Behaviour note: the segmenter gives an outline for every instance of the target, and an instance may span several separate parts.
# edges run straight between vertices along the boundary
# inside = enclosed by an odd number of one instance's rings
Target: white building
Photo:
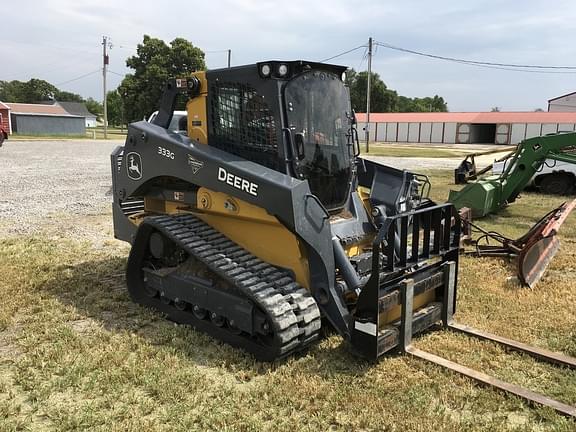
[[[567,94],[548,100],[548,112],[576,112],[576,92],[571,93]]]
[[[491,112],[443,113],[433,112],[431,113],[371,113],[369,127],[370,141],[419,143],[498,144],[508,145],[518,143],[527,138],[560,132],[572,132],[576,130],[576,112]],[[360,139],[364,138],[363,130],[366,126],[366,114],[357,113],[358,127]]]

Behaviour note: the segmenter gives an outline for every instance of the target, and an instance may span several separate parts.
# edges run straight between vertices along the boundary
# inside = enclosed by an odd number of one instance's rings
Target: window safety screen
[[[272,113],[263,97],[252,88],[243,84],[233,83],[218,83],[212,87],[212,128],[214,136],[213,146],[261,164],[273,169],[278,169],[278,146],[275,120]]]

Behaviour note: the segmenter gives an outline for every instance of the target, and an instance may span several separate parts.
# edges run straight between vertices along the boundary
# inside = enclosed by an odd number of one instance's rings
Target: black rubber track
[[[258,360],[269,361],[285,357],[303,349],[318,337],[321,324],[320,314],[317,304],[308,291],[295,282],[289,272],[278,268],[259,259],[195,216],[189,214],[173,216],[157,216],[147,217],[140,225],[133,244],[128,261],[127,274],[128,290],[134,301],[153,308],[166,314],[171,319],[177,322],[190,325],[218,339],[252,353]],[[198,319],[189,311],[181,311],[176,308],[146,294],[143,270],[148,254],[148,244],[150,236],[154,232],[159,232],[223,280],[235,290],[237,294],[253,302],[266,317],[271,326],[273,336],[270,340],[264,341],[244,333],[236,334],[225,328],[218,327],[206,319]]]

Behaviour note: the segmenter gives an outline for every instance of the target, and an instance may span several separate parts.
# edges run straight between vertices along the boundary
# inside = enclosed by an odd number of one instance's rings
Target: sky
[[[317,0],[313,1],[239,0],[186,1],[114,0],[86,1],[80,0],[21,0],[0,11],[0,80],[44,79],[61,89],[102,101],[102,36],[106,35],[112,41],[107,89],[114,89],[130,70],[125,65],[126,58],[136,53],[136,47],[145,34],[162,39],[168,43],[177,37],[183,37],[206,52],[206,62],[209,69],[226,67],[228,48],[232,53],[232,66],[273,59],[320,61],[357,47],[354,51],[330,61],[359,70],[367,70],[366,47],[369,36],[378,42],[430,54],[469,60],[520,64],[575,67],[571,70],[554,70],[562,73],[531,73],[479,67],[418,56],[375,45],[372,68],[390,88],[405,96],[416,97],[440,95],[446,100],[450,111],[488,111],[495,106],[504,111],[532,111],[538,108],[547,110],[547,99],[576,91],[576,2],[565,0],[550,1],[528,0],[518,2],[490,0],[462,1]]]

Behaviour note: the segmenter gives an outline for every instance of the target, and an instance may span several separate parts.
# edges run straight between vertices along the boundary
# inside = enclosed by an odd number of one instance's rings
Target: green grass
[[[466,150],[431,147],[420,147],[403,145],[383,144],[375,144],[370,146],[370,151],[366,153],[363,145],[361,144],[362,154],[367,155],[379,156],[398,157],[436,158],[444,158],[463,157],[471,152]]]
[[[82,134],[21,134],[15,133],[9,136],[9,140],[34,140],[39,139],[37,140],[46,139],[80,139],[87,138],[87,136]]]
[[[104,139],[103,128],[100,127],[96,128],[86,128],[86,134],[75,135],[61,134],[21,134],[15,133],[10,136],[8,140],[30,140],[53,139]],[[127,133],[126,129],[112,128],[108,128],[107,134],[109,139],[125,139]]]
[[[50,232],[33,236],[0,238],[0,296],[0,431],[24,430],[169,431],[211,430],[250,431],[384,430],[391,431],[576,431],[576,423],[545,409],[531,408],[519,399],[477,385],[463,377],[413,358],[392,355],[372,364],[351,356],[339,335],[329,335],[304,354],[273,364],[258,363],[243,353],[131,303],[125,289],[124,270],[128,248],[114,240],[93,243],[66,238],[62,233]],[[515,273],[514,264],[500,259],[461,259],[457,320],[503,335],[576,356],[576,215],[570,217],[560,232],[562,247],[540,284],[533,290],[522,288],[507,279]],[[497,346],[438,330],[416,338],[417,346],[572,404],[576,404],[576,372],[562,371],[520,355],[508,354]],[[528,194],[500,214],[480,223],[514,236],[563,199]],[[450,186],[451,172],[432,171],[433,197],[444,199]],[[103,229],[102,237],[110,236],[109,229]],[[109,220],[111,215],[103,214],[101,220]]]
[[[109,127],[107,131],[108,139],[125,139],[127,134],[127,129],[125,128],[122,129]],[[98,139],[104,139],[104,132],[102,127],[93,128],[87,129],[86,134],[87,138]]]

